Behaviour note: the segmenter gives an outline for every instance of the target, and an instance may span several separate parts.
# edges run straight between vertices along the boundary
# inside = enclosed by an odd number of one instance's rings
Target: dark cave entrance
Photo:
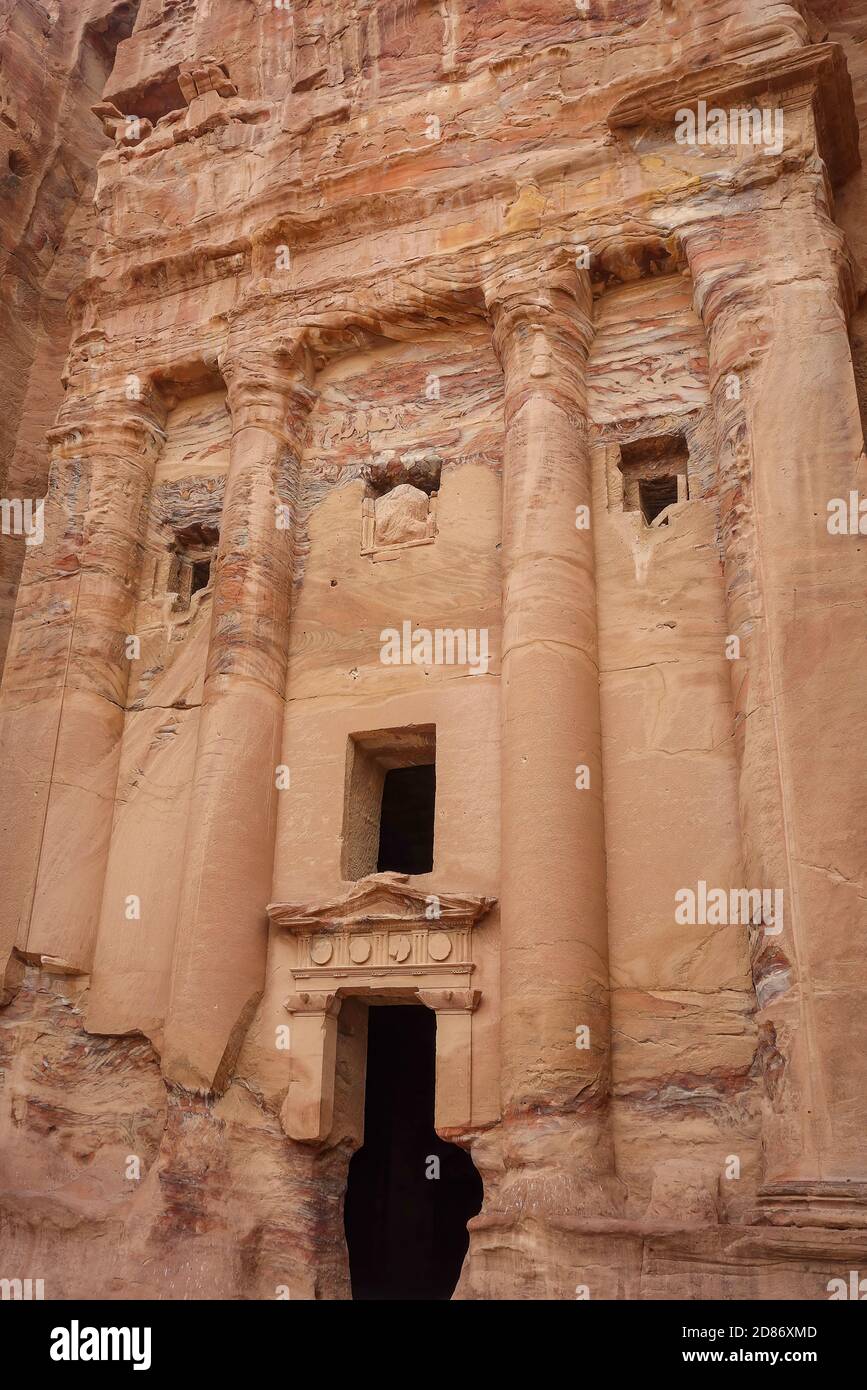
[[[434,1128],[436,1014],[422,1005],[371,1006],[369,1010],[364,1146],[351,1159],[345,1203],[345,1225],[354,1300],[448,1300],[453,1294],[468,1245],[467,1221],[482,1208],[482,1181],[467,1151],[440,1139]]]

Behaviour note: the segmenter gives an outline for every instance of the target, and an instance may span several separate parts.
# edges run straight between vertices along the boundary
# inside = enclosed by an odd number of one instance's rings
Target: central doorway
[[[454,1292],[468,1245],[467,1221],[481,1210],[483,1192],[481,1179],[467,1151],[438,1137],[434,1125],[436,1014],[421,1005],[371,1006],[369,1010],[364,1143],[350,1161],[344,1216],[354,1300],[449,1300]]]

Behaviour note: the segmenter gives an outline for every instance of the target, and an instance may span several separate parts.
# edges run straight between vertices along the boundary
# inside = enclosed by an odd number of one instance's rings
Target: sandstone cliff
[[[368,1009],[412,1003],[436,1011],[435,1129],[469,1154],[485,1186],[456,1298],[813,1298],[867,1257],[865,926],[864,535],[857,518],[867,400],[867,190],[859,147],[867,112],[867,2],[854,0],[225,0],[0,0],[0,626],[0,1066],[0,1273],[44,1278],[50,1298],[348,1298],[343,1206],[350,1158],[363,1142]],[[430,867],[405,869],[382,850],[388,774],[435,767]],[[843,534],[827,524],[836,498],[857,512]],[[741,894],[759,894],[750,921],[735,917]]]

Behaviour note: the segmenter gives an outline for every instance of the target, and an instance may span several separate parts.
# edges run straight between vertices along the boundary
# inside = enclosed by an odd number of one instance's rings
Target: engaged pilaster
[[[117,773],[130,664],[127,645],[139,589],[147,507],[155,463],[163,442],[161,400],[147,387],[130,400],[121,385],[67,406],[49,440],[54,447],[43,544],[28,550],[3,692],[3,740],[15,749],[22,715],[30,715],[30,732],[20,747],[32,746],[35,734],[40,749],[27,767],[20,757],[11,757],[0,774],[0,803],[15,815],[6,844],[0,905],[0,936],[59,969],[86,973],[91,964],[113,817]],[[41,647],[47,659],[43,668],[33,656]]]
[[[281,1121],[285,1134],[299,1142],[324,1143],[333,1127],[338,1017],[343,1000],[336,992],[295,992],[284,1002],[291,1019],[291,1072],[287,1094],[281,1112]]]
[[[689,230],[684,239],[707,337],[717,438],[718,473],[738,756],[744,887],[779,893],[774,919],[752,931],[753,969],[758,1005],[758,1057],[765,1075],[763,1199],[773,1220],[801,1224],[851,1224],[867,1205],[865,1159],[860,1122],[867,1029],[863,943],[867,920],[867,862],[862,831],[867,748],[861,736],[867,629],[862,601],[864,545],[857,526],[836,532],[832,518],[864,479],[863,436],[846,322],[845,261],[837,229],[816,211],[816,198],[805,196],[788,212],[783,240],[774,214],[757,213]]]

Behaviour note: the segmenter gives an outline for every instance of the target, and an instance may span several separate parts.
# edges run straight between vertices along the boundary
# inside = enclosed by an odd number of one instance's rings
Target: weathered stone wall
[[[69,294],[82,281],[94,241],[96,164],[107,143],[89,109],[101,96],[119,41],[131,31],[137,7],[136,1],[92,0],[76,5],[30,0],[4,0],[0,10],[0,174],[3,208],[0,224],[0,349],[6,368],[0,388],[0,485],[3,497],[38,498],[46,493],[48,466],[44,434],[53,423],[63,395],[62,376],[71,333],[66,311]],[[0,671],[4,660],[23,555],[22,539],[4,534],[0,538]]]
[[[438,1129],[469,1148],[486,1185],[457,1297],[668,1297],[825,1298],[828,1279],[864,1257],[867,1150],[863,1142],[864,965],[863,539],[828,534],[827,502],[863,485],[863,196],[858,150],[867,16],[857,4],[690,0],[477,0],[143,1],[135,8],[60,0],[56,15],[23,3],[0,31],[2,95],[27,86],[30,127],[0,119],[0,141],[27,146],[4,182],[0,342],[26,369],[1,375],[7,495],[46,496],[44,544],[7,543],[6,598],[21,579],[0,699],[0,953],[2,1062],[0,1228],[4,1265],[46,1279],[50,1297],[348,1297],[341,1206],[349,1156],[362,1140],[366,999],[415,990],[438,1014]],[[470,974],[425,959],[423,921],[398,884],[374,882],[354,909],[345,794],[354,739],[436,727],[435,867],[412,887],[472,923]],[[300,966],[304,929],[360,934],[366,913],[414,922],[410,981],[391,964],[331,990]],[[679,143],[675,113],[699,103],[783,113],[780,147]],[[674,895],[697,885],[782,892],[784,926],[678,922]],[[401,626],[486,631],[488,666],[383,663],[381,633]],[[634,491],[663,458],[678,474],[676,501],[650,526]],[[380,509],[390,469],[408,489]]]

